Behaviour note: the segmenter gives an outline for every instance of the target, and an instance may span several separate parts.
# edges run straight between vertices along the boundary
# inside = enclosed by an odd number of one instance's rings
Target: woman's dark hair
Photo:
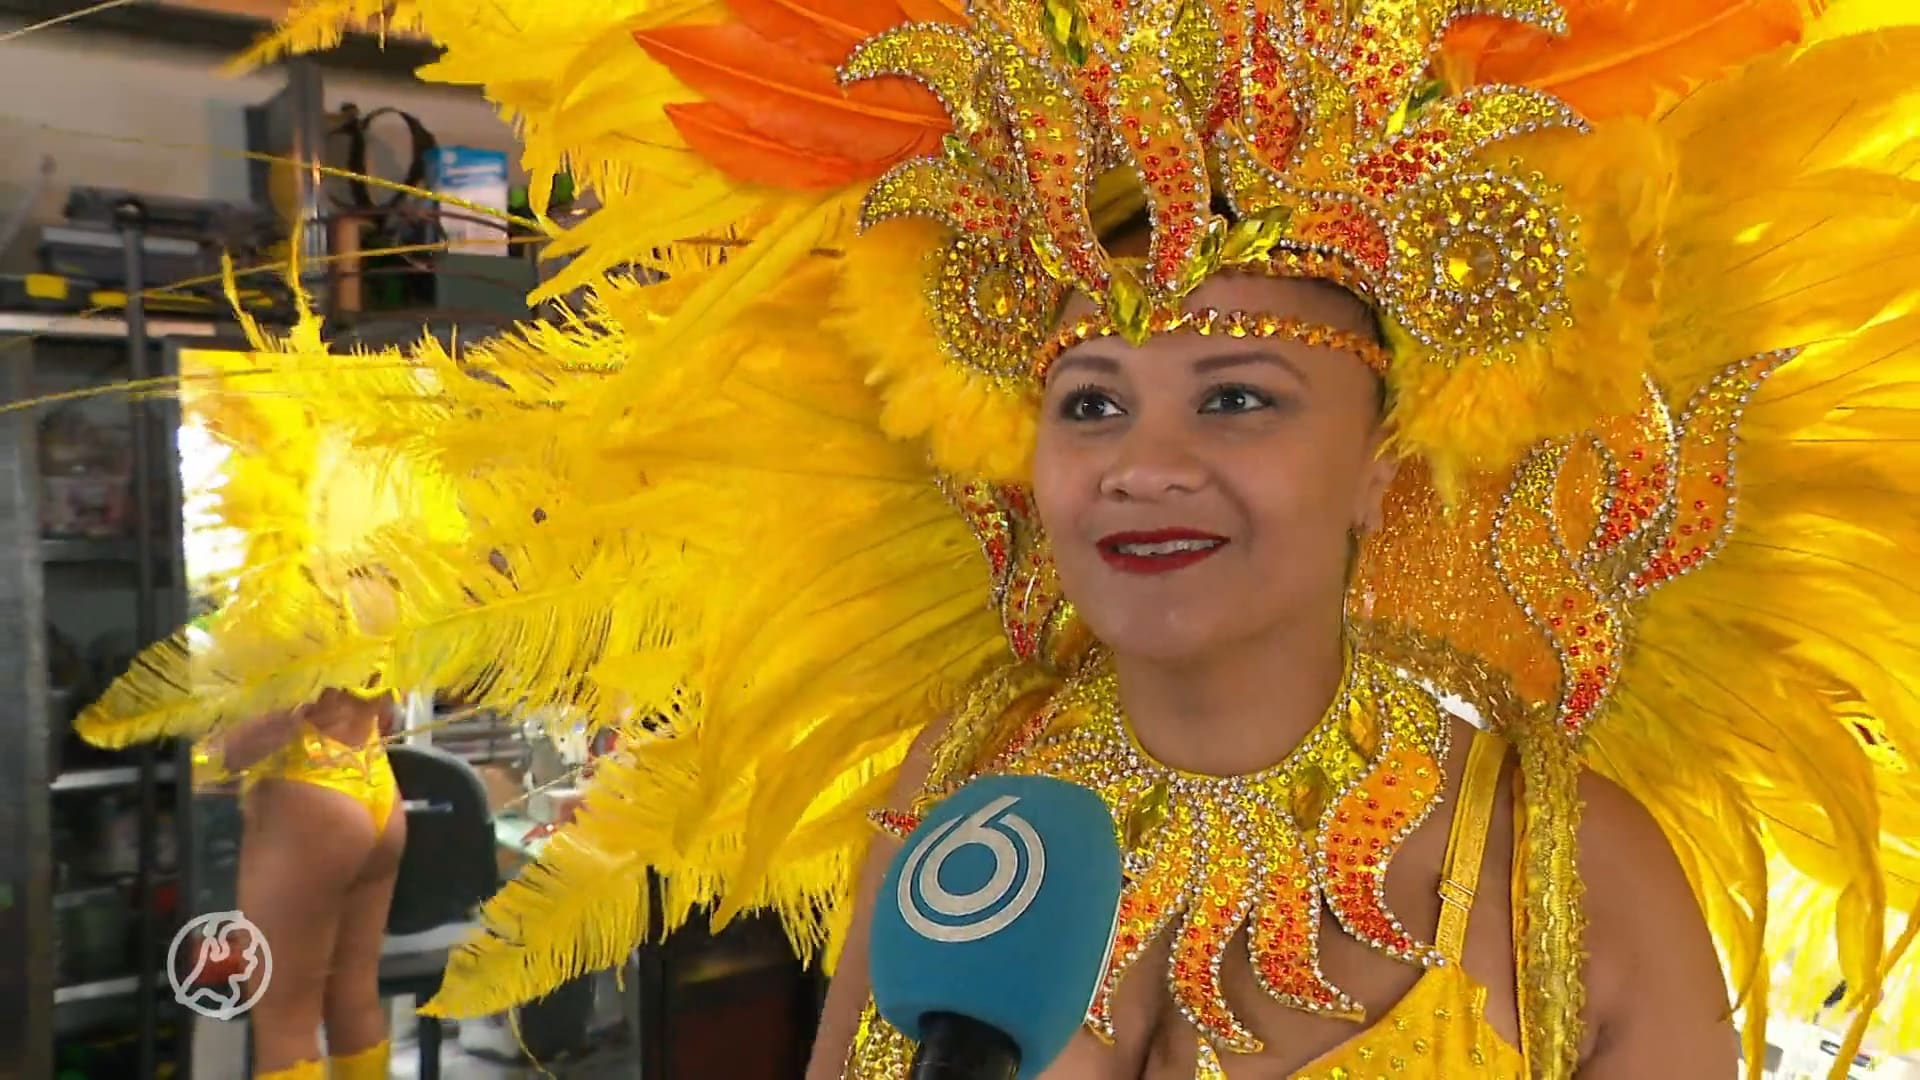
[[[1391,347],[1380,316],[1372,303],[1352,290],[1333,281],[1323,279],[1299,278],[1301,283],[1339,296],[1359,309],[1369,336],[1374,343],[1386,347]],[[1099,238],[1103,244],[1149,233],[1152,219],[1144,206],[1117,224],[1100,232]],[[1237,223],[1240,217],[1226,199],[1217,194],[1212,198],[1211,209],[1230,224]],[[1379,407],[1385,412],[1390,402],[1385,378],[1377,378]]]

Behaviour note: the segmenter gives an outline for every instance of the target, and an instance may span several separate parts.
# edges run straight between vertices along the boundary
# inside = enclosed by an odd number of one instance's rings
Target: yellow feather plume
[[[921,219],[900,219],[883,223],[849,245],[847,261],[828,321],[869,365],[870,377],[886,404],[880,420],[886,433],[900,439],[925,439],[939,468],[956,475],[1017,482],[1028,478],[1037,411],[1031,389],[1010,379],[1003,383],[959,370],[943,351],[925,317],[927,262],[943,235],[944,227]]]

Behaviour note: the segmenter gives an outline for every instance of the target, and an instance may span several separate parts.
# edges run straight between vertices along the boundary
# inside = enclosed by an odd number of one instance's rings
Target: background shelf
[[[140,769],[136,766],[116,766],[110,767],[76,769],[59,773],[49,786],[52,791],[62,793],[132,787],[140,782]],[[170,782],[176,776],[173,763],[160,763],[155,770],[155,779],[162,783]]]

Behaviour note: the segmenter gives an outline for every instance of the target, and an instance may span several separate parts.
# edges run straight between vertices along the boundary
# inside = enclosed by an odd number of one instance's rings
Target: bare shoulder
[[[914,737],[902,762],[892,794],[896,809],[904,809],[904,803],[918,797],[929,780],[934,767],[937,749],[948,734],[953,722],[952,715],[942,715],[926,725]]]
[[[875,830],[858,870],[842,946],[835,963],[806,1076],[808,1080],[836,1080],[842,1075],[870,993],[867,966],[871,903],[888,863],[900,845],[891,835]],[[913,739],[901,763],[889,793],[886,809],[904,810],[921,794],[933,769],[938,747],[954,721],[945,715],[929,723]]]
[[[1678,856],[1655,818],[1623,788],[1589,771],[1582,777],[1580,794],[1585,807],[1580,830],[1579,869],[1586,890],[1588,1012],[1590,1059],[1581,1069],[1581,1079],[1621,1076],[1670,1075],[1725,1075],[1735,1053],[1725,979],[1705,919]]]
[[[1670,868],[1683,892],[1688,889],[1674,852],[1659,824],[1640,802],[1619,785],[1588,769],[1582,772],[1579,795],[1584,806],[1579,846],[1584,870],[1652,871],[1658,880],[1672,885],[1660,871]],[[1629,881],[1599,880],[1589,873],[1588,893],[1603,895],[1614,891],[1638,892],[1640,887]]]

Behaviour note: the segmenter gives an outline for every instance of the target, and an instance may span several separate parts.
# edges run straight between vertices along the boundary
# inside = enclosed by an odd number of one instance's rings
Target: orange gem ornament
[[[1439,801],[1449,728],[1447,716],[1427,692],[1379,660],[1356,653],[1334,706],[1295,751],[1278,766],[1241,777],[1212,777],[1171,769],[1151,759],[1135,741],[1118,707],[1114,677],[1099,667],[1066,686],[1052,711],[1057,734],[998,764],[1003,771],[1050,776],[1086,785],[1106,799],[1129,855],[1115,949],[1088,1018],[1096,1031],[1111,1038],[1111,1000],[1120,982],[1157,938],[1173,933],[1168,981],[1171,997],[1207,1042],[1223,1051],[1256,1053],[1262,1045],[1237,1017],[1222,988],[1219,971],[1227,950],[1244,929],[1253,969],[1269,997],[1289,1007],[1356,1020],[1365,1018],[1360,1005],[1325,978],[1318,959],[1323,904],[1353,937],[1392,958],[1425,967],[1441,961],[1433,947],[1415,940],[1384,903],[1384,878],[1392,855]]]
[[[1580,737],[1611,695],[1628,648],[1636,606],[1657,588],[1705,564],[1731,532],[1736,502],[1735,467],[1739,424],[1744,406],[1765,379],[1796,354],[1782,351],[1757,355],[1729,365],[1708,381],[1676,418],[1663,392],[1649,383],[1640,412],[1604,421],[1589,440],[1562,440],[1538,447],[1519,464],[1497,510],[1492,542],[1495,569],[1511,597],[1552,647],[1562,673],[1557,717],[1569,736]],[[1589,537],[1575,531],[1589,517],[1578,504],[1593,496],[1598,512]]]

